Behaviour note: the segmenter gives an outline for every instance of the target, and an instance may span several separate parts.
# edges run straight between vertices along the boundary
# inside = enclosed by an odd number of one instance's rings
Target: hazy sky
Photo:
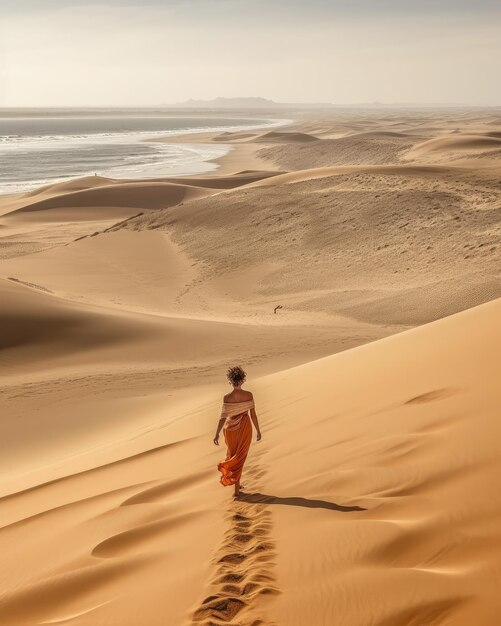
[[[60,0],[0,0],[0,106],[31,106],[154,105],[179,102],[189,98],[209,99],[218,96],[261,96],[284,102],[319,102],[348,103],[378,101],[389,102],[501,104],[501,82],[498,77],[501,58],[501,1],[492,0],[144,0],[64,1]]]

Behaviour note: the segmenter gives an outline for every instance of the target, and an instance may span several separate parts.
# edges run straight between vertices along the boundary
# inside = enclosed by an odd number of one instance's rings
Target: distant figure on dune
[[[221,429],[223,429],[227,450],[226,459],[217,466],[222,475],[220,480],[223,486],[234,485],[234,497],[238,497],[240,493],[240,480],[244,464],[246,460],[252,437],[252,430],[251,419],[257,433],[257,441],[261,441],[261,434],[257,417],[252,393],[241,388],[246,378],[246,374],[240,366],[228,368],[227,377],[234,390],[224,396],[222,410],[216,433],[213,441],[215,445],[219,445],[219,436]]]

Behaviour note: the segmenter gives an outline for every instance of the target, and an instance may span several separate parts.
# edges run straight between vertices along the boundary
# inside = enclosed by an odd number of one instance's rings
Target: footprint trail
[[[192,621],[193,625],[214,626],[224,625],[239,626],[274,626],[265,616],[266,604],[271,597],[279,593],[276,583],[274,572],[275,545],[271,537],[272,515],[266,506],[240,501],[232,501],[226,516],[229,528],[226,532],[222,542],[213,559],[215,572],[210,585],[210,595],[203,600],[193,613]],[[265,472],[258,468],[256,462],[250,462],[247,467],[245,483],[249,485],[249,492],[259,489],[259,482]]]

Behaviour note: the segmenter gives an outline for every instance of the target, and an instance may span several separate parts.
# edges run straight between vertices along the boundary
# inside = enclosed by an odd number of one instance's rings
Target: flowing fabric
[[[223,403],[221,416],[226,418],[223,428],[227,449],[226,459],[217,466],[222,475],[220,480],[222,485],[226,486],[234,484],[239,481],[246,460],[252,437],[252,426],[248,411],[254,407],[253,400],[235,403]]]

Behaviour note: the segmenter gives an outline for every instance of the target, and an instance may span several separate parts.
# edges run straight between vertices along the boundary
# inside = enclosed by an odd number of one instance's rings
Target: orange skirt
[[[235,430],[223,430],[227,447],[226,460],[218,464],[218,469],[222,475],[220,481],[223,486],[232,485],[239,481],[247,456],[252,438],[252,424],[249,416],[245,414],[240,423],[240,427]]]

